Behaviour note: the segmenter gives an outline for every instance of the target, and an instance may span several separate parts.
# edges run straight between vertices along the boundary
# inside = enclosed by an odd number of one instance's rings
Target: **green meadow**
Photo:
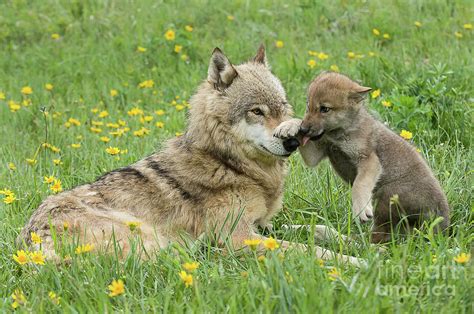
[[[309,313],[472,313],[474,299],[473,254],[474,222],[472,179],[474,4],[470,0],[444,1],[360,1],[262,1],[44,0],[40,1],[8,0],[0,2],[0,312],[62,312],[162,312],[253,313],[286,312]],[[166,249],[141,262],[133,253],[124,260],[94,252],[71,253],[70,262],[59,265],[31,257],[23,264],[14,239],[44,197],[92,180],[106,172],[134,162],[159,149],[165,140],[184,133],[189,98],[207,75],[208,62],[213,48],[219,46],[234,64],[246,61],[254,55],[260,43],[265,43],[273,73],[280,78],[298,118],[304,115],[307,84],[322,70],[340,71],[374,89],[367,102],[373,114],[416,146],[432,168],[447,196],[452,211],[449,233],[436,235],[429,226],[386,245],[384,252],[368,245],[370,225],[357,223],[351,216],[350,190],[324,161],[317,169],[306,169],[298,152],[290,157],[283,209],[273,220],[274,229],[270,234],[275,238],[321,246],[368,260],[368,267],[362,269],[332,261],[319,262],[311,253],[268,251],[263,254],[236,255],[205,244]],[[326,224],[357,240],[347,244],[337,239],[315,244],[312,231],[286,231],[284,224]],[[185,262],[199,262],[199,267],[185,280],[179,276]],[[123,282],[113,289],[108,288],[114,280]]]

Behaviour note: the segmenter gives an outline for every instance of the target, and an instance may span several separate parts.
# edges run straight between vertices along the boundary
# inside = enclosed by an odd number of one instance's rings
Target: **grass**
[[[13,291],[21,288],[28,302],[18,310],[40,312],[147,312],[154,311],[177,312],[471,312],[474,299],[472,263],[455,263],[454,256],[472,251],[473,227],[471,151],[473,74],[472,52],[474,33],[462,25],[472,22],[474,8],[471,1],[258,1],[126,1],[18,1],[0,3],[0,93],[6,96],[0,103],[0,189],[8,188],[15,193],[17,200],[10,204],[0,201],[0,312],[11,310]],[[122,262],[111,256],[88,254],[73,257],[71,265],[20,266],[11,258],[17,249],[14,244],[17,234],[41,200],[52,193],[43,181],[43,176],[52,175],[60,178],[65,189],[94,179],[102,173],[133,162],[153,152],[167,139],[184,130],[186,109],[179,111],[173,100],[180,104],[191,96],[199,82],[205,79],[210,52],[217,45],[236,63],[251,58],[260,42],[264,42],[274,73],[281,79],[298,116],[304,114],[306,85],[316,74],[335,65],[343,72],[382,92],[379,97],[369,99],[372,111],[399,133],[403,128],[413,133],[413,141],[433,169],[449,199],[452,221],[449,235],[434,236],[423,230],[397,243],[390,243],[383,255],[367,245],[366,227],[349,220],[350,191],[325,163],[316,169],[305,168],[298,154],[291,156],[283,209],[274,219],[274,237],[313,244],[311,232],[287,232],[280,225],[292,223],[330,224],[343,233],[358,236],[358,244],[339,243],[336,239],[319,245],[367,259],[370,268],[361,269],[329,262],[322,265],[311,255],[292,252],[283,255],[278,251],[268,253],[264,262],[251,255],[237,257],[208,246],[203,249],[193,247],[162,251],[145,263],[132,256]],[[90,132],[91,121],[116,122],[123,119],[132,130],[121,137],[107,135],[111,128],[100,126],[102,134]],[[194,285],[187,289],[178,276],[182,262],[197,261],[201,264],[194,274]],[[110,298],[107,287],[115,278],[125,281],[125,295]],[[140,108],[154,120],[143,125],[137,117],[126,114],[134,107]],[[106,153],[108,145],[129,150],[118,159]],[[40,147],[45,141],[62,149],[58,154]],[[308,49],[330,55],[326,61],[308,54]],[[51,290],[61,297],[60,305],[55,305],[47,296]],[[143,127],[150,129],[148,136],[136,137],[132,132]],[[177,32],[174,41],[167,41],[163,35],[169,28]],[[153,88],[137,88],[139,83],[151,79],[156,83]],[[64,127],[69,118],[79,119],[81,126]],[[110,115],[102,119],[91,112],[94,107]],[[33,94],[25,96],[20,93],[23,86],[32,86]],[[21,104],[18,111],[10,112],[9,100]],[[106,135],[112,139],[107,145],[98,139]],[[175,43],[183,47],[180,53],[174,53]],[[306,65],[310,59],[316,60],[316,68]],[[36,159],[36,165],[28,165],[26,158]],[[46,83],[54,84],[52,92],[45,89]],[[391,107],[384,107],[381,101],[391,101]],[[52,159],[61,159],[62,165],[54,165]],[[275,46],[277,39],[283,42],[282,49]],[[16,164],[16,170],[8,169],[9,162]],[[193,32],[185,31],[186,25],[193,25]],[[373,27],[381,31],[379,37],[373,34]],[[118,96],[111,97],[111,89],[117,89]],[[71,148],[72,143],[81,143],[81,148]],[[146,48],[146,52],[136,52],[138,46]],[[163,122],[164,128],[156,127],[155,122]],[[339,275],[330,277],[334,267]],[[158,116],[156,110],[163,110],[166,114]]]

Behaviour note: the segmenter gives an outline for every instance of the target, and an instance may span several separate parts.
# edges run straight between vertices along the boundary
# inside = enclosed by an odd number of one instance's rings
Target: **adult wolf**
[[[129,166],[109,172],[96,181],[47,198],[36,211],[21,233],[19,240],[30,245],[30,233],[35,232],[43,238],[42,248],[47,256],[55,257],[52,230],[58,233],[75,235],[80,243],[92,243],[96,249],[106,250],[112,238],[122,247],[122,255],[130,251],[129,240],[131,232],[126,222],[137,222],[146,252],[165,247],[170,243],[181,241],[183,232],[194,238],[204,234],[220,243],[227,239],[236,248],[244,247],[244,239],[263,238],[255,232],[256,225],[266,225],[272,217],[281,207],[283,186],[286,169],[285,159],[298,147],[296,139],[284,140],[273,137],[273,131],[282,122],[291,118],[292,110],[286,99],[285,92],[280,82],[268,68],[264,49],[262,45],[253,60],[236,66],[231,64],[227,57],[217,47],[213,52],[210,62],[207,80],[201,84],[190,102],[191,106],[187,129],[184,135],[168,141],[164,149]],[[321,257],[333,257],[332,253],[319,249],[317,254]],[[343,256],[356,264],[358,259]],[[282,242],[283,248],[291,245],[286,242]]]

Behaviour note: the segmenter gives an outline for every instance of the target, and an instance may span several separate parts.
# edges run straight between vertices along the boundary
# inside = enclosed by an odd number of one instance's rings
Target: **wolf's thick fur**
[[[438,226],[442,229],[449,227],[449,206],[439,183],[426,163],[413,146],[371,116],[363,104],[366,94],[372,89],[359,85],[340,73],[324,72],[314,79],[308,89],[308,103],[304,120],[293,119],[283,123],[274,133],[281,138],[287,138],[295,135],[299,132],[303,144],[300,148],[300,152],[306,164],[314,168],[323,158],[328,157],[334,169],[344,180],[352,185],[352,207],[354,215],[367,222],[374,214],[374,227],[372,231],[372,242],[381,242],[389,240],[392,229],[404,219],[409,226],[417,225],[427,219],[439,217],[445,218]],[[372,208],[372,198],[376,203],[375,213]]]
[[[149,251],[165,247],[171,242],[180,242],[184,233],[196,238],[203,233],[220,244],[227,238],[235,248],[243,247],[245,239],[264,238],[256,233],[256,225],[266,225],[281,207],[283,186],[286,169],[285,157],[297,148],[294,142],[273,137],[273,131],[280,123],[289,119],[292,111],[280,82],[270,71],[266,63],[265,51],[262,46],[253,60],[237,66],[232,65],[217,47],[211,58],[207,80],[202,83],[190,101],[191,106],[187,130],[183,136],[168,141],[163,150],[131,165],[105,174],[96,181],[47,198],[34,213],[19,236],[19,240],[30,245],[30,233],[35,232],[43,238],[42,248],[48,256],[54,256],[54,247],[50,225],[60,234],[70,233],[78,236],[80,243],[93,243],[97,249],[106,249],[112,238],[122,246],[124,255],[130,250],[128,240],[132,233],[127,225],[127,221],[138,222],[144,248]],[[321,250],[318,255],[330,258],[335,255]],[[356,264],[358,259],[342,256]],[[282,247],[289,247],[289,243],[282,241]],[[65,231],[64,222],[69,225]]]

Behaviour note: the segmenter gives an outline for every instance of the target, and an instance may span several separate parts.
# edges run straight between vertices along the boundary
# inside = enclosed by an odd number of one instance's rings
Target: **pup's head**
[[[363,104],[366,95],[372,88],[362,86],[341,74],[330,72],[323,72],[312,81],[308,89],[307,106],[305,116],[301,125],[300,132],[303,136],[303,145],[309,140],[317,140],[327,133],[337,130],[349,128],[353,123],[356,116]]]
[[[297,147],[299,143],[295,140],[283,140],[273,137],[273,131],[280,123],[289,119],[292,114],[292,110],[286,99],[286,95],[281,83],[271,72],[266,59],[265,50],[262,45],[258,50],[256,56],[249,61],[239,65],[233,65],[218,47],[213,51],[208,70],[208,78],[195,96],[191,100],[191,114],[188,132],[195,138],[196,129],[200,127],[202,136],[207,137],[211,149],[218,149],[222,151],[233,152],[240,150],[249,159],[272,160],[289,156]]]

